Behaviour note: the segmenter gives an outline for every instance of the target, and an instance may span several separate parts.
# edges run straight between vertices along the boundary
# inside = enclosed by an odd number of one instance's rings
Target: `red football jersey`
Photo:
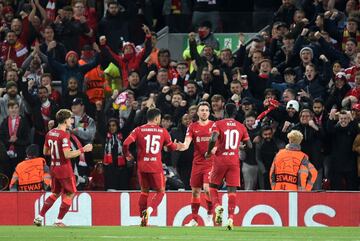
[[[50,150],[51,160],[51,167],[50,165],[51,176],[60,179],[74,176],[70,158],[69,160],[65,158],[63,149],[71,148],[70,145],[70,134],[64,131],[54,128],[48,132],[46,136],[44,145]]]
[[[221,163],[229,165],[230,164],[239,165],[239,149],[241,142],[249,140],[249,136],[247,130],[245,126],[239,122],[233,119],[224,119],[215,122],[212,127],[212,132],[216,132],[220,134],[219,135],[216,145],[217,149],[215,154],[216,156],[215,161],[220,161]]]
[[[176,146],[171,140],[171,138],[167,130],[157,125],[153,125],[145,124],[134,129],[128,138],[132,138],[137,144],[137,158],[138,170],[141,172],[152,173],[163,172],[161,153],[164,145],[171,150],[176,150]]]
[[[193,164],[198,165],[212,165],[211,160],[206,160],[205,158],[205,154],[207,150],[211,134],[211,129],[214,123],[213,121],[209,121],[207,125],[202,125],[198,122],[191,123],[188,128],[187,131],[186,136],[188,136],[192,138],[194,145],[194,155]]]

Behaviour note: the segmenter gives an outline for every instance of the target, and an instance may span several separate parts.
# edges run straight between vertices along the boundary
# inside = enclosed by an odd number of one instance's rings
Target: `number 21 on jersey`
[[[239,144],[239,134],[238,130],[227,130],[224,132],[225,136],[225,149],[230,150],[228,149],[234,150],[238,148]]]
[[[48,139],[48,144],[50,147],[51,159],[52,159],[55,160],[53,159],[59,160],[60,158],[59,152],[58,145],[57,141],[49,140]]]

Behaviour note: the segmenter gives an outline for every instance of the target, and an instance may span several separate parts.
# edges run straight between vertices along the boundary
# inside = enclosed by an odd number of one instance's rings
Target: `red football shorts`
[[[210,174],[210,183],[216,184],[217,185],[221,185],[223,179],[225,178],[226,185],[229,186],[236,187],[240,186],[240,169],[239,165],[218,165],[214,164]]]
[[[63,193],[73,193],[77,192],[75,180],[75,177],[74,176],[67,178],[59,179],[52,177],[51,190],[52,193],[58,193],[56,194]]]
[[[207,166],[199,165],[193,165],[192,168],[190,182],[190,186],[196,188],[202,188],[204,183],[208,184],[209,182],[210,173],[212,169],[212,167],[211,165]]]
[[[147,189],[151,189],[156,190],[165,189],[165,177],[163,173],[164,172],[156,173],[152,173],[138,172],[138,177],[140,186],[143,188]]]

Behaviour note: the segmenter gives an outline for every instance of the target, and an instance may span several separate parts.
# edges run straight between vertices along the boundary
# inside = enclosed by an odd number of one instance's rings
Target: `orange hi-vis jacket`
[[[92,69],[86,73],[84,77],[86,88],[86,93],[88,97],[90,102],[95,104],[97,100],[98,101],[103,101],[105,97],[105,92],[107,92],[111,91],[110,87],[108,86],[104,76],[104,72],[101,68],[99,64],[98,66]],[[78,60],[79,65],[83,65],[87,63],[82,59]]]
[[[35,158],[26,160],[18,164],[13,175],[10,185],[10,190],[13,186],[17,185],[17,191],[33,191],[44,190],[44,184],[49,186],[51,182],[51,178],[49,174],[45,172],[45,165],[46,163],[44,158]]]
[[[294,143],[284,149],[280,150],[275,157],[271,167],[269,176],[272,190],[310,191],[312,188],[317,176],[317,172],[313,165],[309,161],[307,155],[300,150],[300,148],[294,148]]]

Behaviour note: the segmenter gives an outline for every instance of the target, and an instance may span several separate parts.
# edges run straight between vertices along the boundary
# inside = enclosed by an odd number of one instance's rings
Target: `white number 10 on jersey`
[[[229,150],[230,149],[234,150],[238,148],[239,144],[239,132],[236,130],[226,130],[224,133],[226,138],[225,147],[225,149]]]

